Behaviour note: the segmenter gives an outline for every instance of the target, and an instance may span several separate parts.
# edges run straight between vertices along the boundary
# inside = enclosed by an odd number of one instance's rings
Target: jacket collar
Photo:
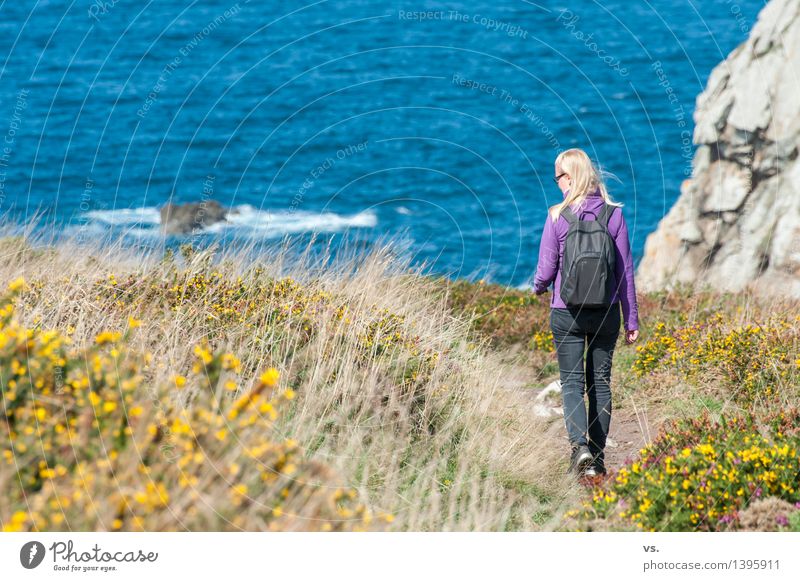
[[[587,196],[587,198],[597,197],[601,197],[600,189],[598,186],[594,191],[590,192]],[[569,194],[569,189],[562,194],[564,200]]]

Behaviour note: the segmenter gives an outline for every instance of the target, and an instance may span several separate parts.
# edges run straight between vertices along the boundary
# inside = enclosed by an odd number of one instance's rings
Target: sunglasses
[[[567,175],[566,172],[564,172],[553,178],[554,182],[557,184],[563,176]]]

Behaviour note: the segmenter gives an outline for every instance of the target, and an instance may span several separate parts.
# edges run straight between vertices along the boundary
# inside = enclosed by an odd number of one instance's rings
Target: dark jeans
[[[587,445],[593,455],[602,461],[610,424],[612,407],[610,381],[613,353],[620,331],[621,316],[619,303],[614,303],[609,309],[567,308],[551,308],[550,323],[559,362],[565,422],[571,446]],[[584,391],[589,397],[588,419],[584,400]]]

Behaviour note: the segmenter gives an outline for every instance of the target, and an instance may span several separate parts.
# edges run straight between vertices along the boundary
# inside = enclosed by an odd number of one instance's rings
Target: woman
[[[610,383],[613,352],[620,332],[620,303],[624,320],[626,343],[631,344],[638,339],[638,308],[635,290],[633,266],[627,227],[620,204],[610,198],[600,173],[583,150],[571,149],[560,154],[555,161],[555,181],[564,196],[563,202],[550,207],[541,240],[538,265],[534,281],[534,290],[537,295],[545,293],[551,282],[555,282],[551,304],[550,323],[559,362],[565,422],[572,451],[569,470],[572,474],[593,476],[605,474],[604,450],[609,429],[612,409]],[[564,249],[569,223],[573,216],[580,220],[595,220],[600,216],[607,217],[607,230],[613,241],[615,259],[610,294],[610,307],[567,306],[562,298],[561,266],[564,262]],[[584,390],[589,397],[588,418],[584,400]],[[584,352],[587,358],[584,371]]]

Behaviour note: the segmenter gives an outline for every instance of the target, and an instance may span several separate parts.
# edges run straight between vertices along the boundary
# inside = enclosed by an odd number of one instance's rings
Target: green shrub
[[[638,459],[623,468],[605,485],[596,488],[591,502],[587,502],[582,509],[571,514],[581,520],[608,519],[616,521],[620,527],[655,531],[730,530],[737,527],[738,513],[754,500],[773,496],[792,503],[800,503],[800,458],[797,453],[800,442],[800,411],[793,409],[758,421],[751,415],[712,422],[707,414],[698,419],[667,422],[657,440],[641,450]]]

